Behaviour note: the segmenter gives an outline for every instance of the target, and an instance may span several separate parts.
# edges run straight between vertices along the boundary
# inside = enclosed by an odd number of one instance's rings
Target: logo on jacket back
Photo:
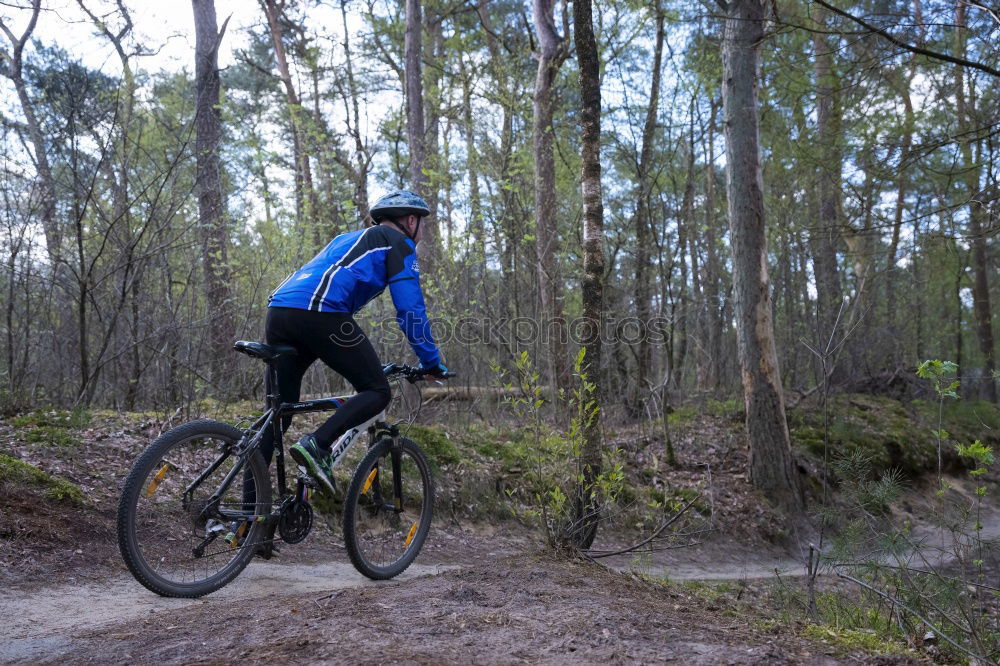
[[[415,258],[412,264],[412,270],[416,273],[420,274],[419,262],[418,264],[418,259]]]

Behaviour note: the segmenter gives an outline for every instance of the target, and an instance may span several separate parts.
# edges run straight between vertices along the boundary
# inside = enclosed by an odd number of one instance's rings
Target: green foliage
[[[828,511],[825,516],[841,526],[829,556],[837,570],[848,572],[867,587],[862,588],[869,607],[891,600],[900,610],[900,620],[916,632],[922,625],[948,637],[960,650],[941,642],[941,648],[951,657],[968,654],[992,655],[1000,648],[1000,627],[987,588],[980,587],[985,577],[982,513],[987,487],[981,480],[995,461],[992,447],[977,439],[970,444],[956,443],[954,449],[958,457],[970,462],[969,477],[977,486],[971,500],[939,475],[939,488],[933,495],[928,517],[946,536],[925,541],[916,536],[908,523],[895,527],[889,519],[889,505],[897,498],[902,487],[900,475],[892,470],[876,473],[869,460],[858,454],[837,460],[832,467],[842,482],[847,505]],[[952,362],[930,361],[922,364],[917,374],[931,381],[939,398],[939,420],[945,398],[957,399],[958,382],[950,378],[958,369]],[[954,561],[972,564],[944,574],[932,561]],[[950,436],[939,421],[932,433],[940,446]],[[872,628],[878,618],[866,620]],[[913,562],[921,562],[920,568],[914,568]]]
[[[9,419],[9,423],[16,428],[21,428],[34,426],[45,427],[76,428],[84,428],[90,424],[92,416],[90,412],[83,408],[78,408],[71,411],[51,410],[40,410],[26,413]]]
[[[709,400],[706,404],[705,410],[708,414],[730,420],[742,420],[745,415],[745,408],[743,400],[739,398],[732,398],[725,400]]]
[[[80,441],[68,428],[49,426],[41,426],[28,429],[23,434],[25,440],[30,443],[69,448],[78,446]]]
[[[406,436],[417,442],[429,456],[433,464],[440,465],[454,464],[461,461],[462,457],[458,449],[449,437],[449,434],[440,427],[411,424],[406,431]]]
[[[693,406],[683,406],[681,407],[677,407],[670,410],[667,417],[670,425],[676,425],[689,422],[695,419],[699,413],[699,409]]]
[[[46,497],[52,501],[84,504],[84,496],[82,490],[76,485],[65,479],[51,475],[25,461],[6,455],[0,454],[0,483],[19,483],[28,484],[42,488]]]
[[[519,389],[506,400],[510,410],[529,436],[512,441],[508,450],[511,459],[518,462],[523,473],[524,483],[507,491],[515,503],[515,514],[544,528],[550,547],[562,548],[572,544],[577,531],[582,527],[576,523],[578,498],[593,495],[603,506],[615,502],[621,493],[625,479],[622,463],[611,454],[604,460],[603,471],[595,478],[591,487],[585,487],[581,456],[585,430],[597,416],[599,409],[596,399],[596,387],[584,371],[585,350],[581,349],[574,361],[574,371],[577,382],[568,395],[560,394],[560,400],[565,401],[573,415],[565,429],[552,428],[543,421],[542,408],[545,403],[540,377],[526,351],[515,357],[516,380],[511,380],[507,372],[495,362],[490,366],[508,390]]]
[[[802,629],[802,636],[829,643],[846,652],[859,650],[877,655],[892,655],[907,651],[907,644],[897,636],[887,636],[867,627],[872,623],[872,616],[865,613],[865,619],[859,623],[862,628],[847,628],[825,625],[808,625]],[[891,618],[877,618],[876,621],[887,621]]]
[[[80,441],[75,431],[86,427],[90,424],[92,417],[91,412],[80,408],[71,411],[49,410],[40,410],[23,414],[10,419],[9,423],[17,429],[19,436],[28,442],[45,446],[74,447],[79,445]]]
[[[949,397],[957,400],[959,396],[957,392],[960,382],[956,379],[948,380],[952,376],[957,374],[958,367],[954,362],[937,360],[928,360],[919,365],[916,373],[919,377],[931,380],[935,392],[942,398]]]
[[[841,483],[842,490],[847,497],[858,506],[869,512],[887,513],[892,502],[898,499],[903,490],[902,473],[897,469],[889,469],[876,475],[870,460],[856,451],[844,458],[834,460],[831,464],[831,468]]]
[[[856,394],[832,395],[828,401],[830,420],[828,451],[830,459],[839,459],[859,455],[869,462],[876,474],[895,468],[912,477],[918,476],[932,469],[935,461],[934,440],[929,428],[915,427],[915,418],[922,418],[920,414],[911,415],[901,403],[889,398]],[[823,458],[825,445],[822,412],[804,406],[789,412],[789,429],[793,445],[818,458]]]

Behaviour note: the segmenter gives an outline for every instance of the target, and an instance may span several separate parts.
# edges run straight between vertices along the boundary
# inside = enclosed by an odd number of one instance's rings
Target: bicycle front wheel
[[[137,580],[148,589],[164,596],[193,598],[215,591],[228,583],[246,567],[264,533],[270,511],[270,480],[261,453],[254,451],[242,461],[235,446],[243,434],[235,428],[220,422],[204,420],[184,424],[168,431],[155,440],[137,460],[125,482],[118,509],[117,524],[119,548],[127,566]],[[232,472],[232,477],[225,488],[223,482]]]
[[[417,444],[401,437],[395,445],[392,439],[385,439],[372,446],[354,474],[345,499],[343,521],[345,544],[352,563],[359,572],[372,579],[381,580],[395,577],[408,567],[420,551],[429,531],[432,517],[433,483],[427,458]]]

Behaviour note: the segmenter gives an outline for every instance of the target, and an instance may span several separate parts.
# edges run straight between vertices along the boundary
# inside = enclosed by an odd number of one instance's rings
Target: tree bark
[[[559,69],[567,54],[565,44],[556,29],[553,14],[554,0],[534,0],[534,24],[539,43],[538,62],[533,101],[534,121],[534,167],[537,273],[540,296],[544,317],[543,329],[548,340],[549,366],[552,385],[557,390],[568,388],[569,370],[562,280],[558,259],[559,242],[556,203],[553,115],[553,85]]]
[[[285,0],[260,0],[266,16],[275,51],[275,56],[280,78],[286,91],[293,137],[293,149],[296,165],[296,198],[300,223],[304,221],[314,239],[319,237],[315,219],[317,204],[311,169],[309,145],[300,98],[293,84],[283,42],[283,33],[278,20],[285,5]]]
[[[220,106],[220,81],[217,54],[225,29],[218,31],[214,0],[192,0],[196,34],[195,53],[196,99],[195,123],[196,141],[196,187],[199,209],[199,223],[205,284],[204,289],[205,303],[208,308],[212,382],[220,387],[228,373],[226,359],[235,334],[235,327],[231,313],[232,306],[231,275],[228,263],[228,233],[222,189],[219,147],[222,132]]]
[[[644,123],[637,169],[638,191],[636,215],[636,255],[634,299],[636,317],[647,334],[640,338],[637,348],[637,374],[633,392],[628,401],[634,414],[638,414],[641,408],[641,397],[648,390],[647,379],[651,357],[648,329],[651,319],[651,295],[650,246],[652,242],[652,180],[650,173],[660,91],[663,47],[665,38],[664,17],[661,0],[657,0],[654,5],[656,33],[649,99]]]
[[[813,35],[814,70],[816,85],[817,145],[819,158],[818,189],[819,214],[816,227],[811,230],[810,241],[814,262],[814,274],[816,279],[818,336],[822,349],[830,338],[839,312],[842,295],[837,257],[840,217],[840,193],[842,169],[842,154],[839,147],[841,123],[836,90],[837,82],[832,60],[832,48],[825,34],[816,31]],[[820,8],[815,8],[813,18],[821,29],[825,29],[825,12]]]
[[[0,27],[10,42],[12,49],[10,54],[3,54],[8,62],[2,72],[14,85],[27,127],[38,179],[40,192],[39,212],[46,241],[46,248],[50,261],[55,268],[60,264],[61,233],[56,218],[56,196],[54,180],[49,162],[45,144],[33,103],[29,96],[23,77],[23,56],[24,48],[36,25],[41,6],[41,0],[33,0],[31,17],[25,30],[19,37],[14,35],[4,22],[0,20]]]
[[[688,262],[685,257],[688,247],[688,238],[693,235],[694,181],[694,161],[693,144],[686,158],[686,179],[680,214],[677,219],[677,251],[680,273],[680,278],[677,298],[679,314],[677,318],[677,335],[676,352],[671,373],[673,388],[681,388],[687,360],[690,337],[690,295]]]
[[[971,142],[967,139],[972,112],[971,101],[967,102],[964,88],[965,84],[963,67],[955,67],[956,112],[957,116],[963,166],[963,178],[969,205],[968,235],[971,246],[971,262],[973,270],[973,309],[976,321],[976,333],[984,365],[984,386],[986,399],[996,403],[998,399],[997,383],[993,376],[996,369],[986,241],[983,222],[987,215],[980,189],[980,167],[973,158]],[[955,7],[955,49],[957,57],[964,58],[967,39],[965,5],[962,0],[957,0]]]
[[[886,322],[888,330],[887,340],[888,344],[887,354],[891,360],[891,368],[895,369],[902,361],[900,347],[897,343],[898,337],[898,323],[896,293],[897,272],[896,268],[898,249],[909,181],[909,162],[911,156],[915,116],[910,91],[911,84],[915,69],[915,61],[911,59],[906,78],[902,82],[899,92],[904,105],[904,124],[902,141],[900,152],[896,198],[891,236],[886,261]]]
[[[595,410],[593,416],[585,420],[582,453],[582,486],[581,500],[578,504],[577,523],[586,526],[576,543],[585,547],[590,545],[596,532],[598,511],[594,494],[594,484],[601,471],[602,443],[600,427],[600,411],[602,402],[600,373],[602,348],[601,327],[603,309],[604,243],[600,151],[600,124],[601,102],[599,57],[592,22],[592,0],[575,0],[573,7],[576,54],[578,58],[581,102],[580,110],[583,218],[584,273],[582,289],[583,318],[591,330],[583,344],[586,350],[585,369],[589,381],[597,386],[592,397]]]
[[[746,411],[746,423],[750,454],[750,479],[752,484],[783,505],[797,507],[800,503],[795,481],[774,338],[767,262],[762,174],[759,156],[758,102],[757,97],[759,50],[764,34],[764,3],[760,0],[731,0],[727,3],[723,46],[723,97],[727,164],[726,173],[732,255],[736,329]]]
[[[409,184],[411,189],[422,196],[427,197],[429,181],[425,172],[427,167],[425,114],[422,66],[422,10],[420,0],[406,0],[405,7],[404,65],[405,79],[405,94],[407,125],[407,139],[409,151]],[[428,274],[431,270],[435,255],[436,231],[431,220],[425,220],[424,237],[418,248],[418,255],[422,271]]]
[[[717,237],[717,230],[715,184],[715,158],[714,149],[717,100],[713,100],[710,113],[707,148],[705,216],[706,230],[706,273],[705,284],[708,319],[708,340],[709,356],[704,386],[713,390],[717,389],[719,384],[722,349],[722,337],[724,322],[722,315],[721,288],[721,271]]]
[[[342,0],[341,5],[341,15],[344,32],[344,42],[345,64],[348,86],[347,94],[350,98],[346,117],[353,120],[353,128],[348,120],[348,130],[353,135],[355,151],[355,165],[350,170],[355,181],[354,188],[353,203],[359,215],[363,220],[369,216],[369,201],[367,183],[368,172],[371,159],[368,155],[361,133],[358,94],[354,72],[346,10],[346,0]]]
[[[481,279],[485,265],[484,251],[486,238],[479,179],[479,157],[475,142],[475,131],[472,112],[472,73],[466,70],[466,59],[463,55],[459,60],[463,86],[463,129],[466,148],[466,168],[469,181],[469,193],[471,236],[474,242],[468,251],[469,259],[474,267],[475,276]]]

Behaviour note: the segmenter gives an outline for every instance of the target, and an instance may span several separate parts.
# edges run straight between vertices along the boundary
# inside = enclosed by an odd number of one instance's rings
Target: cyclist
[[[332,493],[331,447],[342,434],[382,412],[391,398],[390,388],[374,349],[352,315],[388,288],[397,311],[397,320],[428,376],[444,377],[447,372],[432,336],[420,284],[415,250],[421,236],[421,220],[431,213],[425,201],[415,193],[399,189],[380,198],[371,209],[372,226],[336,237],[310,261],[287,277],[270,296],[265,326],[266,342],[273,344],[294,345],[298,354],[276,359],[277,386],[283,402],[299,401],[301,382],[306,369],[318,358],[349,381],[357,392],[314,432],[304,436],[290,448],[290,455]],[[270,431],[262,437],[261,452],[269,464],[274,450]],[[281,423],[284,430],[290,425],[290,415]]]

